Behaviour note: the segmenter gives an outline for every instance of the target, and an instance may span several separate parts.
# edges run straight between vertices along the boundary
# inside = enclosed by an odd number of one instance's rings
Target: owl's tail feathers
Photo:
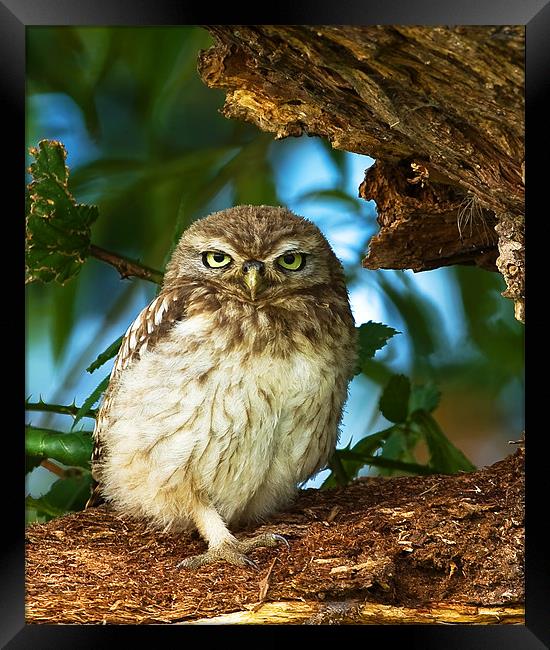
[[[100,487],[98,482],[92,479],[91,494],[85,505],[85,509],[97,506],[104,502],[104,500],[100,493]]]

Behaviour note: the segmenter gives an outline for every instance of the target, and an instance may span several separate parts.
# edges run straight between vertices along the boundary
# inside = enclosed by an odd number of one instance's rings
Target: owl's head
[[[167,267],[164,286],[170,288],[193,282],[211,286],[217,290],[224,290],[234,296],[247,301],[258,301],[305,291],[320,285],[343,285],[343,269],[327,241],[316,225],[282,207],[253,206],[239,206],[214,213],[193,223],[183,234]]]

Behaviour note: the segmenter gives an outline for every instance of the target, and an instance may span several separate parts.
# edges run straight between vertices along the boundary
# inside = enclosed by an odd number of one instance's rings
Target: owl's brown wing
[[[86,508],[96,505],[101,501],[99,490],[98,478],[95,470],[102,458],[103,450],[101,435],[107,421],[107,415],[111,406],[117,381],[122,371],[141,356],[146,349],[151,349],[159,339],[163,337],[175,322],[185,317],[185,307],[182,292],[178,289],[161,292],[149,305],[142,310],[127,330],[123,339],[112,369],[108,386],[106,390],[97,416],[93,434],[93,448],[91,460],[93,482],[91,496],[86,504]]]

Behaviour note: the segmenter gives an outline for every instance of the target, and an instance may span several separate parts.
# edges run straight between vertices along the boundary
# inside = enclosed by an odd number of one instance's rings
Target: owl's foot
[[[225,561],[238,566],[248,566],[257,569],[259,568],[256,562],[247,557],[247,553],[252,550],[259,547],[270,547],[278,545],[281,541],[289,547],[288,541],[281,535],[269,533],[265,533],[255,537],[241,541],[225,542],[215,547],[211,548],[205,553],[189,557],[177,564],[177,568],[184,568],[195,569],[199,567],[221,561]]]

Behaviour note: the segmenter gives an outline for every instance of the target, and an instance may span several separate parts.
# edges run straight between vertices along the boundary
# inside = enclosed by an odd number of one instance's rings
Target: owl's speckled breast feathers
[[[226,525],[260,518],[288,503],[300,483],[325,466],[335,446],[340,419],[355,361],[355,332],[341,266],[316,226],[284,209],[262,206],[240,206],[199,220],[185,232],[169,263],[162,291],[129,328],[114,367],[108,392],[102,405],[95,432],[97,451],[93,471],[104,497],[123,513],[141,517],[165,529],[178,530],[197,527],[217,556],[232,560],[238,542],[228,531]]]

